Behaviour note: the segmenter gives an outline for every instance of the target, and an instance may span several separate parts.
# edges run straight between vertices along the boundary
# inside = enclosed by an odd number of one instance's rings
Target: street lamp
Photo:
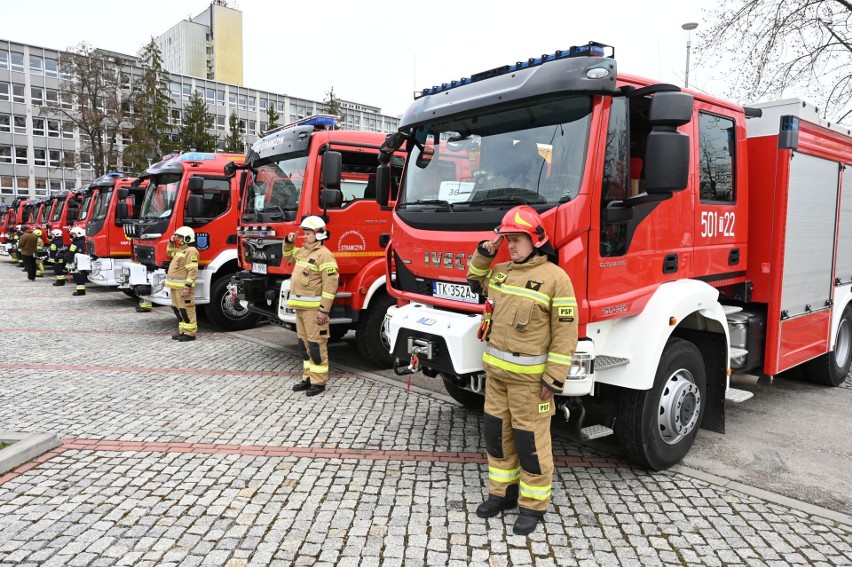
[[[691,47],[691,32],[698,27],[698,23],[694,22],[690,22],[682,24],[682,29],[687,32],[686,55],[685,83],[685,88],[688,88],[689,84],[690,53]]]

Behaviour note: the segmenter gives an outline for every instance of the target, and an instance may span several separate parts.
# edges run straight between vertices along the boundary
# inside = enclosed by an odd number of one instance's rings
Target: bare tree
[[[728,95],[738,99],[748,98],[752,101],[787,96],[784,92],[794,89],[819,106],[823,118],[833,122],[842,122],[852,114],[852,7],[851,0],[720,0],[719,6],[710,13],[713,24],[700,35],[697,49],[700,65],[724,61],[730,85]]]
[[[59,100],[45,104],[40,109],[43,114],[62,117],[66,121],[70,121],[79,130],[81,137],[81,151],[79,156],[67,160],[66,166],[75,166],[82,161],[89,161],[97,177],[118,166],[121,158],[121,148],[118,141],[120,133],[132,127],[129,101],[133,96],[133,88],[122,68],[128,63],[117,54],[96,49],[85,43],[81,43],[63,55],[63,72],[68,74],[69,80],[60,81]]]

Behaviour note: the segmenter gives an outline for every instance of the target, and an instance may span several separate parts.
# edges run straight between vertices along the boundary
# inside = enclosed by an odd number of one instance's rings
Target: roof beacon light
[[[470,77],[466,77],[436,86],[424,89],[415,99],[449,90],[461,86],[502,75],[513,73],[525,69],[542,65],[542,64],[561,59],[585,57],[605,57],[614,58],[614,47],[601,43],[590,41],[587,45],[572,46],[567,50],[559,50],[552,54],[544,54],[537,58],[530,58],[525,61],[520,61],[512,65],[506,65],[471,75]]]
[[[317,115],[312,115],[298,121],[277,127],[271,130],[264,132],[264,136],[283,130],[299,126],[313,126],[316,130],[332,129],[337,127],[340,117],[335,115],[321,114],[315,114]]]

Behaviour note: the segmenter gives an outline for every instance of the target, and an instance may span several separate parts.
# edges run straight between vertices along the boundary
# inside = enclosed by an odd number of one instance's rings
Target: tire
[[[840,386],[846,379],[852,365],[852,306],[847,305],[842,314],[838,325],[834,350],[804,364],[805,374],[810,381],[819,385],[834,387]]]
[[[699,429],[706,399],[706,373],[703,358],[695,345],[682,339],[672,338],[667,342],[661,357],[652,388],[642,391],[625,389],[621,391],[616,429],[618,440],[631,459],[642,467],[657,471],[667,469],[682,460],[692,445]]]
[[[331,325],[330,328],[330,340],[336,342],[342,340],[345,335],[349,332],[350,328],[345,325]]]
[[[121,289],[122,292],[129,297],[136,298],[137,296],[133,290],[131,289]]]
[[[244,330],[255,327],[260,319],[260,315],[251,312],[247,309],[241,308],[238,304],[234,306],[228,287],[230,280],[229,274],[224,274],[214,280],[211,287],[210,298],[210,303],[206,305],[204,311],[207,318],[213,326],[222,331],[233,331]]]
[[[373,296],[367,309],[361,313],[356,329],[356,346],[363,357],[380,369],[388,369],[393,367],[393,359],[390,352],[390,344],[387,331],[384,327],[384,319],[387,309],[396,304],[396,300],[384,293]]]
[[[440,375],[443,380],[446,391],[452,398],[463,406],[468,409],[479,411],[483,411],[485,398],[484,395],[478,394],[460,387],[456,385],[455,381],[450,377],[442,373]]]

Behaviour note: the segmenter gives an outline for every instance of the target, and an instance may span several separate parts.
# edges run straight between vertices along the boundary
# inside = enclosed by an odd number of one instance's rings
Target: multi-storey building
[[[77,188],[94,178],[85,143],[73,123],[43,110],[44,103],[56,103],[73,107],[74,101],[60,95],[62,81],[72,80],[63,65],[64,51],[8,41],[0,39],[0,203],[9,203],[17,196],[33,197],[44,196],[55,190]],[[169,87],[171,99],[170,120],[172,141],[177,141],[183,115],[183,108],[195,90],[202,94],[214,119],[211,133],[217,134],[221,143],[229,131],[229,118],[232,112],[236,112],[243,130],[245,145],[251,145],[267,127],[267,108],[272,106],[280,117],[277,123],[284,124],[325,110],[324,103],[217,81],[183,75],[171,74]],[[381,114],[380,108],[343,100],[338,100],[345,113],[344,128],[383,132],[396,132],[400,118]],[[142,76],[143,71],[136,57],[109,53],[124,62],[126,73],[131,83]],[[63,167],[71,162],[74,167]]]

